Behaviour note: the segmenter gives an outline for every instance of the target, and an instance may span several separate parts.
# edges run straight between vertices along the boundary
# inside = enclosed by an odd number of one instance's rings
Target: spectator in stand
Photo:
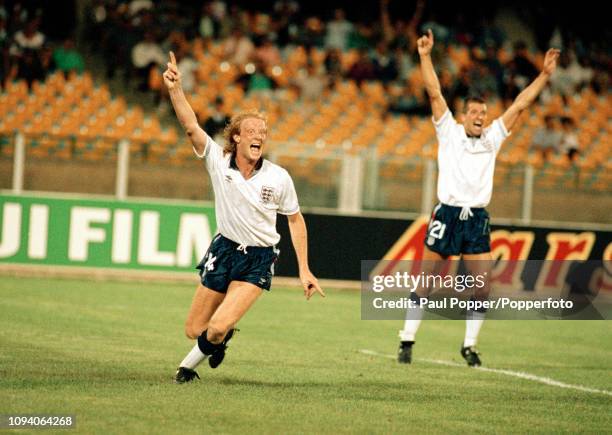
[[[221,29],[221,22],[216,14],[215,15],[214,6],[212,2],[207,1],[203,5],[198,27],[199,34],[202,38],[207,39],[216,39],[219,37]]]
[[[128,11],[129,15],[133,17],[142,12],[147,11],[152,11],[154,7],[153,1],[149,0],[131,0],[128,5]]]
[[[569,68],[570,62],[569,53],[564,52],[560,57],[559,64],[556,74],[551,79],[551,85],[553,92],[557,93],[563,96],[564,98],[574,93],[575,84],[573,78],[570,73]]]
[[[490,47],[492,47],[497,51],[503,44],[506,38],[504,32],[494,24],[493,20],[483,16],[480,20],[480,25],[478,26],[478,30],[475,41],[478,46],[486,50]]]
[[[562,135],[560,147],[560,151],[565,154],[570,162],[575,162],[579,154],[579,149],[580,147],[578,137],[576,132],[576,128],[574,120],[570,117],[562,117],[561,121],[562,129]]]
[[[477,60],[474,60],[470,69],[469,77],[470,77],[469,81],[471,85],[470,91],[479,95],[481,95],[488,100],[497,96],[497,83],[493,75],[484,63]]]
[[[104,12],[108,14],[100,24],[100,28],[103,32],[101,38],[102,53],[106,63],[106,79],[113,79],[118,68],[125,68],[124,73],[124,78],[126,82],[130,72],[129,64],[122,62],[127,56],[127,52],[128,48],[124,45],[124,27],[123,17],[116,8],[110,7]]]
[[[598,95],[602,95],[608,92],[611,86],[609,68],[603,68],[599,66],[594,69],[593,74],[593,78],[591,82],[591,86]]]
[[[471,89],[470,72],[469,68],[464,66],[460,70],[458,74],[454,80],[450,89],[451,91],[449,95],[449,107],[456,109],[461,100],[464,100],[467,96],[471,94]],[[442,69],[440,71],[446,71],[448,70]]]
[[[573,72],[573,74],[577,79],[578,84],[577,91],[580,92],[585,88],[590,86],[592,82],[594,75],[594,71],[591,66],[591,62],[588,56],[584,55],[579,57],[575,58],[574,62],[570,65],[570,68]]]
[[[279,0],[274,3],[273,10],[273,21],[275,24],[276,42],[280,48],[296,42],[299,31],[298,19],[298,15],[300,7],[298,2],[293,0]]]
[[[503,87],[502,100],[504,107],[508,107],[521,91],[521,89],[517,83],[521,80],[517,80],[514,72],[510,69],[506,69],[504,75]]]
[[[406,80],[404,87],[402,89],[402,93],[391,100],[389,106],[389,111],[395,114],[428,116],[430,112],[430,109],[427,97],[424,89],[417,90],[410,81]]]
[[[300,99],[304,102],[315,102],[320,99],[326,87],[329,83],[328,77],[318,71],[315,64],[310,61],[307,65],[305,70],[301,70],[297,78],[292,82],[299,90]]]
[[[376,78],[384,83],[385,85],[397,79],[398,75],[398,70],[395,58],[384,41],[379,41],[373,55],[373,64]]]
[[[397,46],[394,50],[395,63],[397,67],[398,73],[398,77],[408,77],[412,72],[416,66],[413,60],[412,56],[409,52],[407,48],[402,48],[401,46]]]
[[[17,31],[14,36],[14,43],[11,51],[13,55],[20,56],[24,50],[30,50],[31,52],[38,53],[42,48],[45,42],[45,35],[38,31],[39,23],[38,19],[35,19],[28,22],[23,30]]]
[[[215,39],[222,39],[226,37],[230,34],[233,27],[227,11],[227,5],[224,0],[211,0],[211,12],[213,19],[219,26],[218,33],[216,33]]]
[[[7,15],[9,34],[14,34],[18,31],[26,26],[28,22],[30,13],[29,15],[28,9],[24,7],[23,3],[20,1],[15,1],[13,4],[11,13]]]
[[[334,83],[342,78],[344,74],[341,57],[341,53],[339,49],[332,48],[327,50],[324,61],[325,70],[330,79],[330,81]]]
[[[423,34],[430,28],[435,35],[438,43],[443,46],[447,46],[449,42],[449,38],[451,37],[451,30],[446,26],[442,24],[437,15],[435,9],[430,9],[429,18],[427,19],[421,24],[420,29]]]
[[[308,49],[312,47],[323,48],[324,44],[325,34],[325,26],[321,19],[315,16],[309,16],[304,22],[300,38],[300,43]]]
[[[375,68],[373,64],[368,55],[367,49],[363,48],[359,50],[357,59],[350,68],[347,74],[347,78],[356,81],[359,86],[365,80],[374,80],[376,77],[375,72]]]
[[[273,90],[276,86],[275,81],[267,73],[264,66],[259,60],[254,63],[250,63],[245,66],[245,73],[238,77],[236,81],[243,89],[246,93],[253,94],[253,93],[261,95],[271,95]]]
[[[148,91],[148,80],[151,69],[164,64],[166,57],[161,47],[157,42],[155,36],[151,31],[147,31],[144,35],[144,39],[142,40],[133,47],[131,55],[132,57],[132,64],[140,81],[138,89],[142,91]]]
[[[0,15],[0,48],[3,47],[8,47],[9,45],[9,37],[6,25],[6,18]]]
[[[91,5],[87,9],[86,21],[85,28],[87,41],[90,43],[93,50],[98,51],[106,39],[108,30],[107,21],[108,15],[107,6],[104,0],[94,0]]]
[[[336,48],[341,51],[345,51],[347,49],[349,36],[353,30],[354,27],[352,23],[346,20],[345,11],[340,8],[334,9],[334,18],[326,24],[325,49]]]
[[[34,81],[44,81],[46,74],[46,72],[41,62],[41,57],[39,51],[28,49],[23,49],[18,59],[17,74],[16,78],[25,80],[30,90]]]
[[[452,35],[450,39],[451,43],[461,46],[473,47],[474,43],[475,37],[470,31],[466,22],[465,14],[458,12],[454,19],[453,28],[449,29]]]
[[[415,67],[415,63],[412,55],[415,51],[416,47],[416,42],[418,38],[417,29],[422,16],[425,5],[424,0],[417,0],[414,14],[408,23],[400,19],[393,23],[391,21],[388,9],[389,0],[381,0],[380,4],[381,10],[381,19],[383,35],[383,39],[394,52],[395,63],[399,77],[407,77]]]
[[[222,138],[225,127],[229,123],[230,119],[227,115],[224,110],[224,101],[222,97],[218,96],[214,102],[214,106],[213,110],[209,116],[205,121],[203,125],[203,129],[209,134],[211,138],[217,142],[217,139]]]
[[[563,53],[560,59],[560,64],[557,72],[551,79],[552,90],[562,95],[565,99],[583,89],[585,85],[590,84],[593,78],[593,73],[592,69],[582,66],[575,58],[572,60],[572,53]]]
[[[43,70],[44,76],[41,81],[44,81],[49,73],[56,70],[56,65],[55,61],[53,57],[53,50],[50,44],[45,44],[40,51],[39,56],[40,62]]]
[[[488,68],[495,81],[496,87],[496,91],[495,91],[498,96],[502,96],[504,89],[504,68],[498,57],[498,50],[494,44],[486,45],[484,57],[481,62]]]
[[[229,60],[230,62],[239,67],[243,67],[246,63],[250,61],[255,49],[254,45],[250,38],[245,34],[240,26],[236,26],[229,37],[224,40],[223,45],[223,52],[224,58]]]
[[[262,41],[269,36],[272,32],[272,27],[273,25],[271,16],[268,12],[257,11],[251,13],[250,24],[250,31],[253,37],[254,41]]]
[[[184,32],[177,30],[172,30],[167,37],[161,44],[162,51],[167,52],[171,51],[175,52],[188,52],[191,46]]]
[[[262,40],[260,45],[255,49],[254,56],[254,60],[261,62],[265,69],[271,68],[282,63],[280,52],[277,46],[273,42],[269,36],[264,36]]]
[[[372,49],[374,46],[373,40],[374,38],[374,30],[372,25],[364,22],[358,22],[355,26],[349,37],[348,47],[349,49],[353,48],[359,50],[363,49],[368,50]]]
[[[84,71],[84,61],[82,56],[76,49],[74,41],[71,37],[64,40],[63,44],[55,49],[52,56],[56,68],[64,73],[67,77],[69,73],[73,71],[80,74]]]
[[[539,73],[539,71],[530,59],[526,43],[522,41],[517,41],[514,46],[514,56],[509,65],[509,68],[512,72],[513,78],[517,87],[521,90],[527,86]]]
[[[543,161],[547,161],[551,153],[559,149],[562,137],[562,133],[557,129],[555,117],[551,115],[546,115],[544,119],[544,126],[537,129],[534,135],[531,149],[541,156]]]
[[[10,72],[9,55],[9,51],[10,45],[9,36],[6,27],[6,20],[4,16],[0,13],[0,91],[4,89],[5,82]]]
[[[416,48],[416,42],[418,38],[417,29],[422,17],[425,5],[425,0],[417,0],[414,12],[409,22],[399,19],[392,24],[388,8],[389,0],[381,0],[380,4],[382,31],[382,39],[389,44],[390,47],[395,50],[400,49],[406,52],[414,52]],[[401,71],[400,67],[400,76],[402,76]]]

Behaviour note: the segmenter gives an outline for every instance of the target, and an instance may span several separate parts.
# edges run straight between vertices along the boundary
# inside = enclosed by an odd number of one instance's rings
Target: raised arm
[[[311,272],[308,265],[307,244],[307,232],[305,222],[302,215],[299,211],[292,215],[288,215],[288,223],[292,241],[298,262],[299,274],[304,290],[304,296],[308,299],[316,292],[325,298],[325,294],[318,284],[318,280]]]
[[[417,29],[422,17],[425,4],[425,0],[417,0],[415,11],[411,19],[408,23],[406,30],[406,35],[408,38],[410,51],[412,51],[417,47],[418,35]]]
[[[178,69],[174,53],[170,50],[170,62],[167,63],[167,69],[163,74],[164,82],[168,90],[171,101],[177,116],[198,155],[203,155],[205,150],[207,136],[203,129],[199,126],[195,113],[189,104],[183,92],[181,85],[181,75]]]
[[[392,42],[394,36],[394,32],[393,28],[389,14],[388,8],[389,0],[380,0],[381,24],[382,24],[383,36],[384,41],[388,44]]]
[[[420,37],[417,42],[417,46],[420,58],[421,71],[424,79],[425,86],[430,102],[434,120],[438,121],[447,110],[448,106],[441,92],[441,87],[431,59],[431,52],[434,42],[434,37],[431,29],[428,29],[428,34]]]
[[[502,116],[503,123],[508,131],[512,129],[521,113],[533,103],[544,88],[550,77],[556,68],[560,50],[551,48],[546,52],[543,69],[533,82],[529,85],[519,94],[511,105]]]

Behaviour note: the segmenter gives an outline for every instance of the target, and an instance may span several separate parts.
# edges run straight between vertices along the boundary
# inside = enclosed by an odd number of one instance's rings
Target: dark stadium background
[[[609,17],[605,12],[604,2],[588,1],[573,2],[557,1],[481,1],[469,0],[452,2],[434,0],[427,3],[426,11],[433,10],[442,23],[451,24],[456,21],[457,14],[463,14],[468,25],[477,26],[477,16],[492,17],[497,9],[509,7],[517,11],[522,18],[529,22],[537,37],[540,49],[544,49],[549,38],[557,24],[573,35],[601,43],[608,47],[612,37],[612,27],[609,22]],[[42,30],[52,38],[63,38],[73,33],[77,22],[76,12],[78,0],[59,0],[55,1],[37,0],[20,1],[29,10],[44,9]],[[335,7],[345,8],[348,20],[374,20],[379,18],[379,1],[367,0],[354,1],[346,0],[334,0],[330,1],[300,1],[301,15],[314,15],[328,19]],[[414,1],[391,1],[389,6],[392,16],[400,15],[408,17],[414,12]],[[227,5],[236,4],[247,10],[261,10],[272,9],[274,0],[252,1],[229,1]],[[175,1],[181,9],[186,11],[200,11],[203,1]],[[6,0],[4,4],[10,8],[15,1]],[[158,0],[154,3],[163,3]],[[80,2],[86,4],[91,2]]]

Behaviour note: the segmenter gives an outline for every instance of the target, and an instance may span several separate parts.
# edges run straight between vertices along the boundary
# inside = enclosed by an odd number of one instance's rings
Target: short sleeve
[[[487,133],[487,138],[493,145],[496,153],[499,151],[504,140],[511,135],[506,128],[501,117],[495,120],[491,125]]]
[[[457,124],[449,108],[447,110],[437,122],[432,116],[432,121],[436,130],[436,134],[439,140],[449,137],[452,132],[452,130]]]
[[[285,215],[292,215],[296,213],[300,210],[296,191],[292,179],[288,173],[283,169],[284,179],[282,184],[283,186],[282,191],[279,200],[279,204],[278,213]]]
[[[223,150],[211,137],[207,135],[207,139],[205,149],[203,153],[199,154],[195,148],[193,148],[194,154],[200,159],[205,159],[207,168],[211,170],[218,166],[218,162],[223,159]]]

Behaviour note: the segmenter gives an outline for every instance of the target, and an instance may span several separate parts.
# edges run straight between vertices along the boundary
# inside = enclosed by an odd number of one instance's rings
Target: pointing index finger
[[[174,54],[173,51],[171,51],[169,52],[170,58],[170,62],[171,60],[172,65],[176,66],[176,59]]]

